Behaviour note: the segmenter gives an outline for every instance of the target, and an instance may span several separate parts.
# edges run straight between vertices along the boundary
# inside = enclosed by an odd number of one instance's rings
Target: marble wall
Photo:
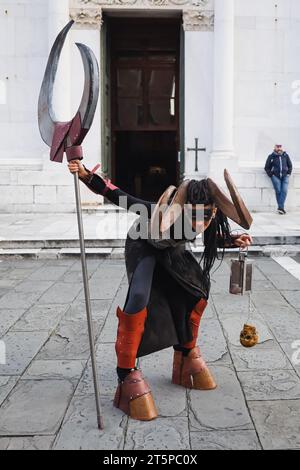
[[[49,161],[49,149],[42,141],[38,130],[37,115],[38,96],[49,52],[49,17],[48,0],[0,0],[0,174],[0,212],[57,212],[74,211],[74,194],[73,179],[66,168],[66,163],[61,165]],[[75,41],[84,42],[92,48],[98,57],[100,56],[100,36],[97,30],[75,30],[70,32],[70,60],[71,68],[67,71],[73,78],[70,85],[57,83],[57,87],[64,86],[64,91],[70,89],[71,109],[64,110],[63,115],[58,111],[57,116],[61,119],[69,119],[76,110],[81,99],[83,83],[83,73],[80,55],[75,45]],[[93,128],[85,141],[86,165],[93,164],[100,157],[100,111],[98,107]],[[82,200],[89,204],[102,200],[82,186]],[[64,79],[64,74],[60,74],[60,80]]]
[[[282,144],[293,159],[295,170],[289,198],[289,207],[300,206],[300,102],[299,97],[300,63],[298,59],[300,51],[300,2],[296,0],[235,0],[235,127],[234,131],[236,152],[239,159],[240,172],[239,183],[244,189],[245,197],[250,201],[253,208],[266,208],[274,205],[274,197],[269,178],[266,177],[262,169],[276,142]]]
[[[264,173],[263,168],[266,159],[276,141],[282,143],[293,159],[295,166],[288,206],[300,209],[300,0],[235,0],[234,123],[234,142],[236,157],[236,170],[235,179],[251,209],[262,210],[274,208],[274,196],[270,181]],[[0,212],[55,212],[74,211],[74,195],[73,182],[65,166],[49,162],[49,151],[41,140],[37,125],[37,103],[40,86],[49,50],[49,0],[0,0]],[[187,30],[185,36],[185,147],[194,147],[194,138],[198,136],[200,145],[208,147],[206,154],[201,153],[199,157],[200,177],[208,173],[210,153],[213,149],[213,114],[214,34],[212,25],[207,31]],[[73,29],[70,34],[70,66],[68,72],[72,78],[70,88],[70,117],[79,104],[83,83],[83,76],[80,56],[74,43],[78,41],[88,44],[100,59],[100,30],[82,26],[78,29]],[[99,104],[93,127],[85,142],[84,148],[86,166],[92,166],[101,159],[101,113]],[[186,151],[186,177],[197,177],[194,172],[195,155]],[[101,202],[99,197],[82,187],[84,203],[93,204]]]

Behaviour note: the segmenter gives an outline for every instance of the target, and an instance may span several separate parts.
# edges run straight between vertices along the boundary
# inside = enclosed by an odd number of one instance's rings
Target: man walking
[[[265,170],[268,175],[272,180],[273,185],[276,195],[278,206],[278,213],[282,215],[286,214],[285,208],[285,204],[288,192],[289,178],[292,173],[293,167],[291,160],[288,154],[283,150],[282,145],[276,145],[272,154],[268,158],[265,166]]]

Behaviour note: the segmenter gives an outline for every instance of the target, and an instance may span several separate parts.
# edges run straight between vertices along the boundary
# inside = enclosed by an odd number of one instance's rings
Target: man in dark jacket
[[[272,180],[273,185],[275,190],[278,207],[278,213],[282,215],[286,214],[285,207],[285,202],[288,194],[289,178],[292,173],[293,167],[291,160],[288,154],[283,150],[282,145],[276,145],[274,151],[268,158],[265,166],[265,170],[268,175]]]

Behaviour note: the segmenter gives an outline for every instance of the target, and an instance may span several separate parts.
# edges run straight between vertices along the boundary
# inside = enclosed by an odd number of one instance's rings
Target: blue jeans
[[[279,209],[284,209],[287,196],[288,192],[289,180],[289,175],[287,175],[280,179],[274,175],[271,177],[274,189],[275,189],[278,206]]]

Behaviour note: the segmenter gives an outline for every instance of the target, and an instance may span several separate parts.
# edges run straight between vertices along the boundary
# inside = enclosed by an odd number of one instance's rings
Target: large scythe
[[[83,157],[81,145],[92,124],[96,109],[99,93],[99,67],[93,52],[85,44],[76,43],[81,55],[84,68],[85,77],[84,90],[79,108],[74,118],[68,122],[58,122],[52,107],[53,88],[60,56],[66,37],[74,22],[70,21],[57,36],[50,53],[41,88],[38,105],[38,121],[42,140],[51,148],[50,157],[51,161],[63,163],[64,152],[66,153],[68,162],[75,160],[81,160]],[[82,268],[89,339],[92,365],[98,424],[99,429],[103,429],[103,422],[101,410],[99,387],[95,351],[93,326],[88,279],[81,205],[80,191],[78,173],[74,173],[74,180],[78,226],[80,243]]]

